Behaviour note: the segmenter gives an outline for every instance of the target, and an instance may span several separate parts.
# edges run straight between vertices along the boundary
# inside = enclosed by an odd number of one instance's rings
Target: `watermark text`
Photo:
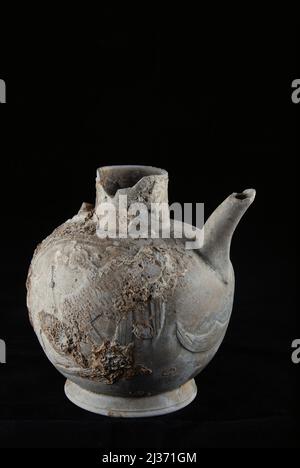
[[[192,203],[174,203],[169,206],[166,202],[148,204],[141,202],[128,203],[127,195],[120,195],[116,202],[104,202],[99,204],[96,209],[97,225],[97,236],[100,238],[131,238],[135,239],[140,238],[150,238],[154,239],[161,238],[165,239],[172,238],[185,240],[185,248],[188,250],[202,248],[204,239],[204,203],[196,203],[194,208]],[[193,211],[195,215],[196,226],[193,226]]]
[[[6,362],[6,344],[4,340],[0,339],[0,364],[5,364]]]
[[[291,358],[293,363],[295,364],[299,364],[300,362],[300,339],[296,339],[294,340],[293,341],[291,346],[295,349],[293,350]]]
[[[4,80],[2,79],[0,79],[0,104],[6,103],[6,85]]]
[[[298,104],[300,101],[300,79],[295,79],[294,81],[293,79],[292,85],[291,85],[293,89],[291,97],[292,101],[294,104]]]

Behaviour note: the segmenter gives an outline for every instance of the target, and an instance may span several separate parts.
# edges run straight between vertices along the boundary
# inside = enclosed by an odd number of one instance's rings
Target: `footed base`
[[[186,406],[193,401],[197,393],[197,387],[193,378],[175,390],[174,390],[151,396],[130,398],[112,396],[94,393],[86,390],[71,381],[67,380],[65,386],[65,393],[69,400],[78,406],[88,411],[103,415],[115,417],[145,417],[162,415],[176,411]]]

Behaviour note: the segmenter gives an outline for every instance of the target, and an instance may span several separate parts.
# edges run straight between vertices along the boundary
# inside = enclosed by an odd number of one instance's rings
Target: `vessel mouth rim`
[[[145,175],[142,177],[153,176],[157,176],[161,175],[168,176],[168,172],[164,169],[153,166],[145,165],[105,165],[97,168],[96,172],[97,174],[97,178],[102,176],[101,175],[100,171],[105,170],[138,170],[142,171],[143,170],[145,171]]]

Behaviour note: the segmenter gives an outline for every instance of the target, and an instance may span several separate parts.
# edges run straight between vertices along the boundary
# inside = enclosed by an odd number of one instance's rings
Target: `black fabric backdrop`
[[[297,121],[300,108],[291,102],[291,81],[300,77],[297,53],[297,26],[291,24],[285,32],[267,22],[219,26],[212,20],[208,26],[205,18],[194,20],[191,11],[159,24],[136,22],[129,12],[108,9],[99,14],[97,29],[67,29],[58,37],[56,28],[18,36],[17,40],[6,39],[0,74],[7,84],[7,104],[0,106],[2,197],[0,339],[5,339],[7,346],[7,363],[0,366],[0,446],[7,447],[191,448],[214,447],[295,447],[299,445],[299,405],[296,382],[300,369],[291,360],[291,342],[300,335],[296,296],[296,240],[295,217],[297,213]],[[148,164],[168,169],[170,178],[170,202],[205,202],[206,216],[231,192],[253,187],[257,189],[257,198],[238,228],[232,247],[232,259],[236,274],[236,293],[232,319],[225,339],[216,357],[197,378],[198,396],[188,408],[170,415],[142,420],[110,419],[85,412],[70,403],[63,394],[64,379],[52,366],[42,352],[27,317],[25,281],[31,257],[36,244],[78,210],[83,201],[94,202],[95,169],[101,165],[126,164]]]

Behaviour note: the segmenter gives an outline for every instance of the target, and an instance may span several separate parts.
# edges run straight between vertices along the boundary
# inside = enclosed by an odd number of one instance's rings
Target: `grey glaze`
[[[129,202],[144,201],[148,207],[151,202],[168,202],[168,174],[165,170],[144,166],[109,166],[97,170],[95,207],[84,202],[78,214],[60,226],[36,248],[27,279],[28,296],[27,300],[31,323],[48,358],[65,377],[84,391],[81,400],[87,392],[124,399],[122,416],[126,416],[126,401],[131,408],[136,400],[145,398],[145,414],[149,397],[176,391],[190,381],[208,364],[218,350],[226,331],[232,310],[234,291],[234,273],[229,254],[232,235],[239,221],[255,198],[255,190],[249,189],[241,193],[233,193],[218,207],[205,224],[204,244],[199,250],[185,250],[185,239],[99,239],[96,232],[99,221],[99,206],[107,200],[117,204],[119,194],[127,194]],[[98,413],[115,415],[106,399],[106,410]],[[81,406],[89,410],[88,403]]]

